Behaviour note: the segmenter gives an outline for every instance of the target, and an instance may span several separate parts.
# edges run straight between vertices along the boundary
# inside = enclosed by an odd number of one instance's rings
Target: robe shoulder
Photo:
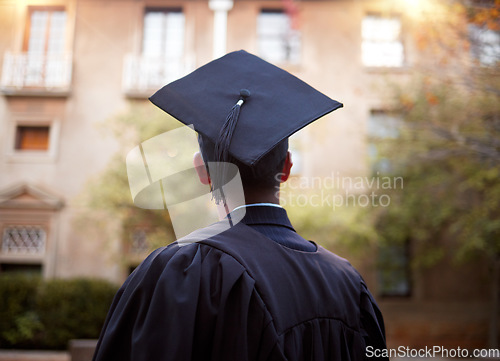
[[[363,360],[366,345],[383,346],[385,339],[380,311],[359,274],[347,261],[321,248],[315,254],[293,251],[264,238],[246,225],[237,225],[228,230],[215,235],[210,231],[203,230],[153,252],[129,277],[116,295],[109,313],[94,356],[94,360],[176,360],[300,360],[314,352],[315,360]]]
[[[127,360],[141,361],[152,360],[255,360],[264,359],[280,351],[276,344],[278,338],[272,324],[270,315],[255,289],[255,282],[242,265],[229,255],[208,245],[197,243],[180,246],[177,242],[152,253],[127,279],[116,295],[110,310],[98,343],[94,357],[94,361]]]

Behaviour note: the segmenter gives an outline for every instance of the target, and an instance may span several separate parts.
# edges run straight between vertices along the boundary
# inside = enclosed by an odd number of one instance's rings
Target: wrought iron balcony
[[[4,93],[8,95],[67,95],[70,91],[72,71],[72,56],[70,53],[56,54],[44,54],[22,53],[15,54],[8,52],[4,56],[3,67],[1,81],[1,88]]]
[[[141,56],[130,54],[124,58],[123,83],[123,92],[129,96],[136,97],[141,97],[150,96],[155,91],[170,82],[177,79],[186,74],[192,69],[190,62],[177,58],[161,58]]]

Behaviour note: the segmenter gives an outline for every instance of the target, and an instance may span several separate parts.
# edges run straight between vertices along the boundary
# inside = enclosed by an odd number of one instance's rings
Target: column
[[[226,54],[227,32],[227,14],[229,10],[233,7],[233,0],[209,0],[209,5],[210,9],[214,11],[214,24],[213,47],[213,59],[218,58]]]

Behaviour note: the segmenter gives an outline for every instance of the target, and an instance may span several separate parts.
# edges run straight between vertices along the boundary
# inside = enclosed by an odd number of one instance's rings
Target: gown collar
[[[233,210],[232,214],[235,214],[235,212],[241,212],[245,209],[245,214],[241,222],[247,225],[271,225],[282,226],[290,229],[295,231],[288,217],[285,209],[278,205],[274,204],[252,204],[245,206],[239,207]]]

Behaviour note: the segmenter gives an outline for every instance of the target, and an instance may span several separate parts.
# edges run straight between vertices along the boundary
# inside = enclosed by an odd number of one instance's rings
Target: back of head
[[[282,171],[288,151],[288,139],[285,139],[274,148],[257,161],[254,165],[250,166],[229,155],[228,162],[237,166],[239,171],[244,189],[275,188],[279,183],[279,178],[278,174]],[[198,139],[200,146],[200,151],[205,162],[215,162],[214,155],[215,144],[209,139],[203,135],[199,135]],[[222,184],[218,184],[218,181],[212,177],[212,185],[213,189],[217,189],[228,181],[227,179],[221,180]]]

